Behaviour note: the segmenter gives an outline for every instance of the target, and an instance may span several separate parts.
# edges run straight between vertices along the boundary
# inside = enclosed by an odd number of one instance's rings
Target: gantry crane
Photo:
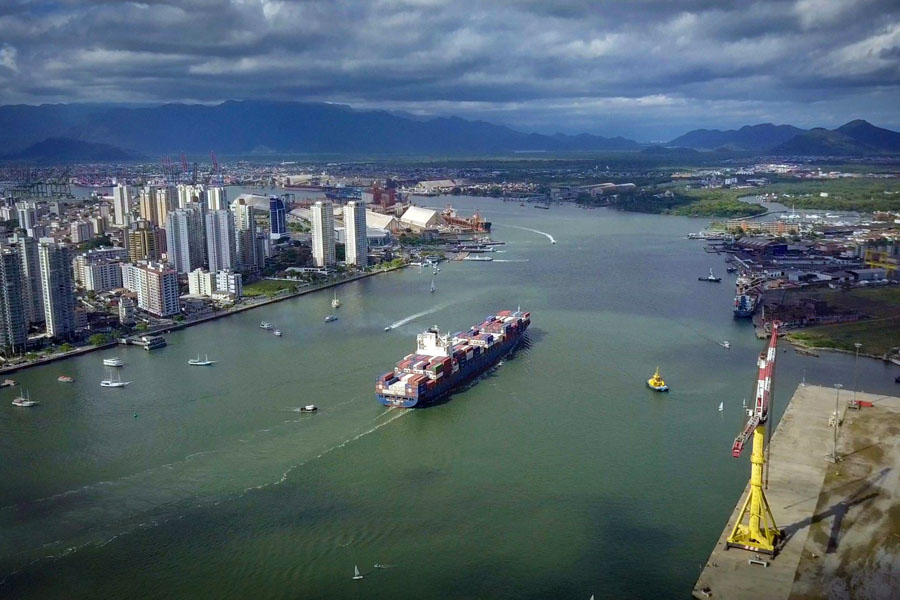
[[[750,489],[733,529],[726,541],[726,548],[739,548],[775,555],[777,545],[782,537],[782,532],[777,527],[763,489],[763,471],[766,460],[765,450],[766,438],[766,430],[773,387],[774,366],[777,353],[777,340],[779,323],[773,321],[771,336],[768,346],[761,354],[758,361],[759,371],[755,401],[750,413],[750,417],[745,427],[735,440],[732,449],[732,454],[736,459],[740,456],[745,443],[752,434],[753,440],[752,447]]]
[[[877,251],[871,248],[867,248],[865,252],[864,260],[867,267],[872,268],[883,268],[888,276],[897,271],[898,267],[897,259],[891,258],[887,252]]]

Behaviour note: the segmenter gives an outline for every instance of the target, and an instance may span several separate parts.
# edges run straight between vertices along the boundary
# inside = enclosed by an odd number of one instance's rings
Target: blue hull
[[[463,363],[454,375],[442,378],[442,382],[438,384],[431,390],[417,397],[401,396],[390,396],[382,394],[376,394],[377,400],[385,406],[406,408],[423,407],[441,398],[489,369],[515,348],[524,335],[524,330],[516,337],[511,339],[505,343],[496,345],[477,357]]]

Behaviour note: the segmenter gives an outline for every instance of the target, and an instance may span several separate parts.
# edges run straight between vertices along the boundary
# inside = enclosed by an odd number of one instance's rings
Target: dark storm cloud
[[[805,125],[833,125],[859,116],[887,126],[900,126],[900,5],[894,0],[812,0],[747,2],[636,0],[630,2],[414,0],[345,1],[205,0],[128,2],[9,0],[0,4],[0,102],[215,102],[230,98],[266,98],[331,101],[424,114],[452,114],[507,123],[524,129],[579,131],[664,138],[692,126],[730,126],[770,120]]]

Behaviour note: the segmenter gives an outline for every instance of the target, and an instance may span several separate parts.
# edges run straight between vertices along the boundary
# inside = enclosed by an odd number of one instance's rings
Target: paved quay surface
[[[842,389],[840,407],[843,424],[839,431],[838,454],[845,458],[836,465],[824,459],[832,450],[833,430],[828,423],[835,406],[835,389],[815,386],[799,386],[772,437],[769,452],[769,485],[766,493],[778,527],[785,531],[785,541],[776,557],[758,556],[767,566],[748,563],[756,554],[740,549],[725,550],[725,540],[731,532],[750,485],[745,488],[693,590],[694,598],[752,599],[863,598],[900,598],[900,529],[900,407],[900,398],[857,393],[858,400],[874,404],[857,410],[846,409],[853,392]]]

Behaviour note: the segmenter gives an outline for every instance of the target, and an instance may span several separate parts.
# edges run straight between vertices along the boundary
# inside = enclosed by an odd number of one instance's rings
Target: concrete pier
[[[725,540],[731,532],[749,488],[743,492],[692,592],[695,598],[752,599],[900,597],[900,403],[900,398],[858,393],[856,399],[873,405],[856,410],[846,408],[853,391],[841,390],[838,454],[843,459],[836,464],[825,459],[832,451],[834,429],[828,424],[835,407],[835,389],[815,386],[799,386],[776,429],[769,447],[769,483],[766,493],[777,525],[785,534],[785,540],[775,558],[739,549],[725,550]]]

